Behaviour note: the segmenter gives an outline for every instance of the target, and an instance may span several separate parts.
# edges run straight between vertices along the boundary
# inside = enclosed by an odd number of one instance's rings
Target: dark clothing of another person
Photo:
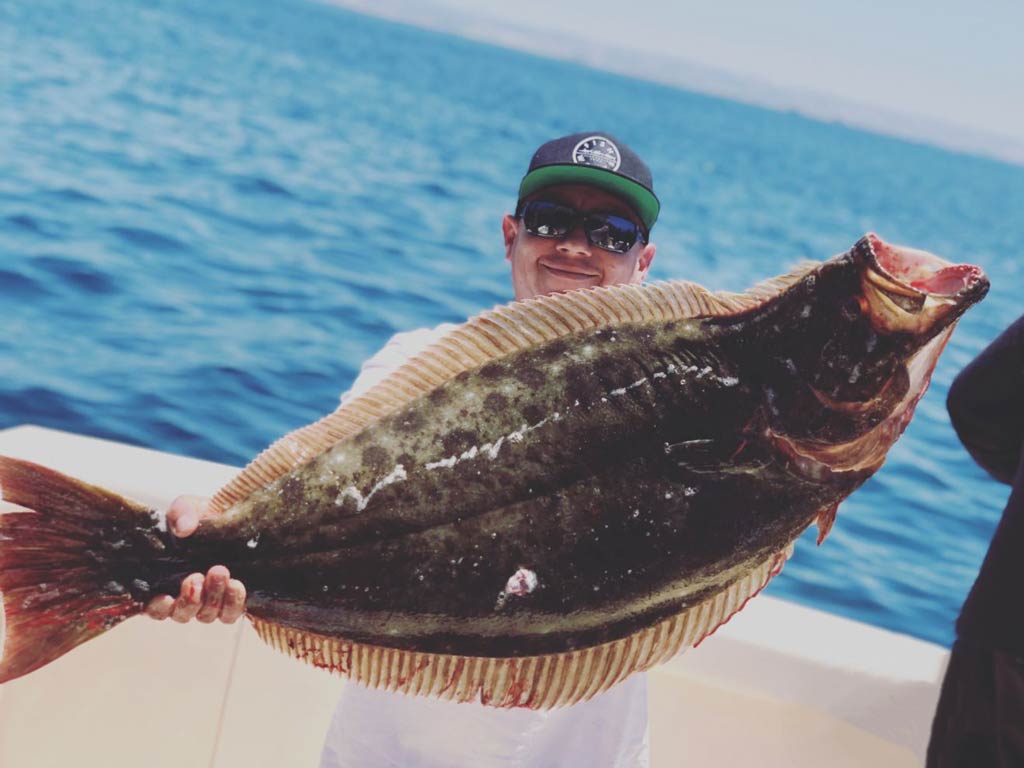
[[[957,434],[975,461],[997,480],[1014,486],[976,581],[964,605],[956,625],[957,639],[952,650],[935,717],[927,757],[927,768],[1024,768],[1024,541],[1024,319],[1023,315],[961,372],[952,385],[947,404]]]

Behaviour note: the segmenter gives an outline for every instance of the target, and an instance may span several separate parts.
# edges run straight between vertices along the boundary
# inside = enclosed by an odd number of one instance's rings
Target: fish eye
[[[842,318],[848,321],[854,321],[860,318],[862,311],[861,303],[858,297],[850,297],[840,304],[839,312]]]

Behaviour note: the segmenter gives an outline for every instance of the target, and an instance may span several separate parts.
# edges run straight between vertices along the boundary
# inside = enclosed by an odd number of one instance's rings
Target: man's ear
[[[504,241],[506,249],[506,259],[511,261],[511,253],[515,238],[518,232],[518,222],[512,215],[506,214],[503,219],[502,224],[502,229]]]
[[[645,245],[638,258],[637,267],[638,274],[641,282],[647,275],[654,258],[656,250],[656,247],[652,242]]]

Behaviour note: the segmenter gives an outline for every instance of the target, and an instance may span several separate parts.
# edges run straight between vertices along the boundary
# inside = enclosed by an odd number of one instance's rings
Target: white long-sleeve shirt
[[[366,688],[350,681],[344,685],[322,752],[321,768],[612,768],[648,768],[649,760],[646,675],[637,674],[597,697],[570,707],[541,711],[522,709],[499,709],[476,703],[458,703]],[[456,326],[445,324],[435,328],[395,334],[379,352],[365,362],[351,389],[342,396],[342,403],[362,393]]]

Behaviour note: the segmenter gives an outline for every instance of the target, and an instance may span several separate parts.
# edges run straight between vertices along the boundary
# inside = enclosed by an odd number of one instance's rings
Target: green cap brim
[[[660,211],[660,202],[653,192],[633,181],[608,170],[588,166],[574,165],[554,165],[538,168],[527,174],[522,180],[519,192],[520,201],[529,195],[545,187],[562,184],[584,184],[601,188],[622,199],[633,208],[649,232],[656,220]]]

